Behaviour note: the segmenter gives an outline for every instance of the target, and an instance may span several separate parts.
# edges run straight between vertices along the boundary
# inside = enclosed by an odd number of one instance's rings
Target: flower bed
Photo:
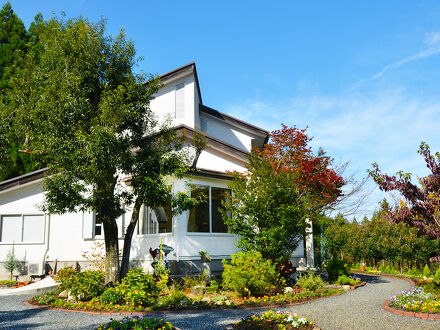
[[[110,323],[101,325],[98,328],[98,330],[116,329],[120,330],[131,329],[149,329],[154,330],[158,329],[165,330],[172,329],[176,329],[170,322],[166,322],[162,319],[150,318],[146,318],[142,316],[138,316],[136,317],[126,317],[121,320],[112,320]]]
[[[266,312],[254,313],[249,315],[233,325],[233,329],[313,329],[314,325],[305,318],[302,318],[297,315],[286,312],[274,311],[270,310]]]
[[[425,293],[422,287],[416,286],[407,291],[403,291],[398,295],[391,297],[389,303],[390,306],[406,311],[414,312],[431,313],[440,313],[440,297],[430,294]]]
[[[12,287],[18,284],[18,282],[17,281],[7,280],[1,280],[0,283],[0,287]]]
[[[136,306],[131,306],[127,304],[122,304],[104,303],[98,298],[94,298],[89,301],[83,302],[72,302],[58,297],[58,292],[52,292],[43,294],[36,296],[29,301],[30,304],[35,305],[79,311],[104,312],[116,313],[127,312],[146,312],[156,310],[193,310],[223,308],[244,308],[250,306],[272,306],[285,305],[304,302],[319,298],[342,293],[344,290],[330,289],[325,289],[315,292],[298,289],[292,293],[269,295],[258,297],[246,297],[242,298],[231,292],[222,292],[218,294],[214,294],[196,297],[191,297],[191,295],[186,295],[179,301],[172,301],[163,303],[159,302],[155,304],[145,307],[140,305]]]

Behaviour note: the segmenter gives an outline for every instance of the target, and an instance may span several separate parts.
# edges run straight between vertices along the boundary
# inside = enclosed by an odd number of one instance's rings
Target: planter
[[[360,266],[360,270],[363,271],[365,271],[365,266]]]

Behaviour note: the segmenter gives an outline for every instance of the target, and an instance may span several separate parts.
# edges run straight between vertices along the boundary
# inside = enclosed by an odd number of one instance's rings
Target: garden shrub
[[[344,260],[333,257],[327,264],[327,269],[329,282],[333,283],[337,280],[339,276],[344,275],[348,275],[349,273],[349,268],[345,262],[344,261]]]
[[[324,283],[319,275],[315,275],[311,272],[306,275],[301,275],[298,279],[298,283],[300,287],[306,290],[312,291],[314,292],[324,287]]]
[[[440,266],[435,273],[434,275],[434,279],[438,282],[440,282]]]
[[[121,320],[112,320],[110,323],[101,325],[98,328],[98,330],[111,329],[125,330],[132,329],[153,329],[151,330],[161,329],[165,330],[172,329],[176,329],[170,322],[166,322],[162,319],[153,318],[149,318],[142,316],[136,316],[134,317],[125,317]]]
[[[387,274],[391,274],[391,269],[389,265],[388,264],[384,270],[385,273]]]
[[[82,301],[86,301],[96,297],[100,296],[104,290],[104,277],[102,272],[98,271],[92,271],[88,270],[90,271],[79,272],[73,275],[73,278],[70,284],[70,290],[73,295],[78,299]]]
[[[207,293],[212,293],[219,292],[220,288],[220,284],[216,280],[212,280],[209,282],[209,286],[206,289]]]
[[[165,307],[174,305],[178,305],[181,301],[187,298],[184,292],[176,290],[172,290],[169,295],[163,296],[158,299],[158,303],[159,307]]]
[[[342,276],[339,276],[336,282],[336,284],[341,285],[351,285],[353,281],[351,278],[345,275],[340,275]]]
[[[425,265],[425,266],[423,270],[423,274],[424,276],[429,277],[431,274],[430,268],[427,266],[429,265]]]
[[[385,266],[382,264],[380,265],[378,270],[381,272],[384,272],[385,270]]]
[[[235,323],[233,326],[234,329],[292,329],[294,328],[309,329],[313,328],[312,323],[307,320],[306,318],[302,318],[294,314],[287,312],[268,310],[270,311],[265,312],[261,312],[249,315],[244,318],[240,321]]]
[[[147,306],[151,305],[155,303],[161,291],[153,276],[148,274],[143,273],[142,269],[133,269],[128,272],[126,276],[122,279],[122,283],[119,285],[117,287],[118,292],[121,293],[127,303],[131,306]]]
[[[111,287],[108,287],[99,298],[100,301],[104,303],[111,304],[118,304],[122,301],[123,297],[121,293],[115,288]]]
[[[71,266],[60,269],[55,276],[55,281],[60,282],[59,288],[62,290],[67,290],[71,289],[73,281],[75,280],[75,277],[78,272],[74,270],[72,266]]]
[[[285,280],[281,278],[274,265],[268,260],[263,259],[261,252],[239,252],[231,256],[232,260],[230,266],[225,259],[222,261],[224,269],[223,276],[223,287],[234,291],[243,296],[252,296],[250,295],[258,296],[270,293],[285,283]]]

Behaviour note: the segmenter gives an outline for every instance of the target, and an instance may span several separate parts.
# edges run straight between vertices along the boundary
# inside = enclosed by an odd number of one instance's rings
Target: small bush
[[[129,271],[126,276],[122,279],[122,283],[117,287],[118,292],[121,293],[127,303],[131,306],[148,306],[154,304],[159,295],[161,291],[153,276],[143,273],[142,269],[135,269]]]
[[[436,272],[434,276],[434,279],[438,282],[440,282],[440,267],[439,267]]]
[[[104,290],[104,278],[103,274],[99,271],[86,271],[77,273],[73,277],[73,281],[71,282],[71,286],[70,290],[73,295],[78,299],[82,301],[86,301],[96,297],[100,296]]]
[[[250,295],[258,296],[266,294],[269,294],[277,288],[285,284],[285,280],[281,278],[274,265],[268,260],[264,260],[260,252],[239,252],[239,253],[232,255],[231,265],[228,264],[226,260],[223,260],[223,265],[224,269],[223,276],[223,287],[234,291],[243,296],[252,296]]]
[[[300,287],[306,290],[312,291],[314,292],[324,287],[324,283],[319,275],[314,275],[311,271],[309,274],[300,276],[298,279],[298,283]]]
[[[206,289],[207,293],[212,293],[219,292],[220,288],[220,284],[215,280],[211,280],[209,283],[209,285]]]
[[[178,305],[182,300],[186,299],[186,296],[182,291],[172,290],[169,295],[163,296],[158,299],[158,306],[161,307],[165,307],[169,306]]]
[[[107,288],[99,298],[100,301],[104,303],[111,304],[118,304],[122,301],[123,297],[121,293],[115,288],[109,287],[111,288]]]
[[[107,324],[98,326],[98,330],[111,329],[127,330],[130,329],[162,329],[166,330],[171,329],[176,329],[170,322],[166,322],[161,319],[142,317],[144,316],[138,316],[136,317],[125,317],[121,320],[114,320]]]
[[[62,290],[70,290],[72,286],[72,284],[75,279],[75,277],[78,272],[74,270],[72,266],[67,267],[63,268],[62,269],[58,271],[55,277],[55,281],[60,282],[59,288]]]
[[[343,275],[347,275],[349,274],[349,270],[347,264],[341,259],[339,259],[335,257],[334,257],[328,262],[327,267],[327,269],[329,280],[332,284],[333,283],[337,280],[339,276]]]
[[[429,277],[431,274],[430,268],[427,266],[429,265],[425,265],[425,266],[423,270],[423,274],[424,276]]]
[[[339,276],[336,282],[336,284],[341,285],[352,285],[353,280],[349,277],[345,275],[340,275],[342,276]]]
[[[389,265],[388,264],[384,270],[384,273],[389,274],[391,274],[391,269]]]
[[[269,310],[270,311],[251,314],[249,315],[233,325],[233,329],[288,329],[297,328],[308,329],[312,327],[312,323],[305,318],[301,318],[295,314],[291,314],[288,312],[275,311]]]
[[[378,270],[381,272],[384,272],[385,270],[385,266],[382,264],[380,265]]]

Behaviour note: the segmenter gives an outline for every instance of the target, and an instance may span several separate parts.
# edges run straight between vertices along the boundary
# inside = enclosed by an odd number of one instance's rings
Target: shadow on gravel
[[[384,277],[373,275],[371,275],[357,274],[358,277],[362,279],[361,280],[366,282],[368,284],[387,283],[391,282]]]
[[[27,310],[13,311],[0,311],[0,329],[9,329],[7,330],[16,329],[23,329],[23,327],[29,328],[40,327],[44,326],[46,323],[27,323],[24,325],[23,323],[26,319],[36,317],[40,313],[46,309],[25,309]]]

